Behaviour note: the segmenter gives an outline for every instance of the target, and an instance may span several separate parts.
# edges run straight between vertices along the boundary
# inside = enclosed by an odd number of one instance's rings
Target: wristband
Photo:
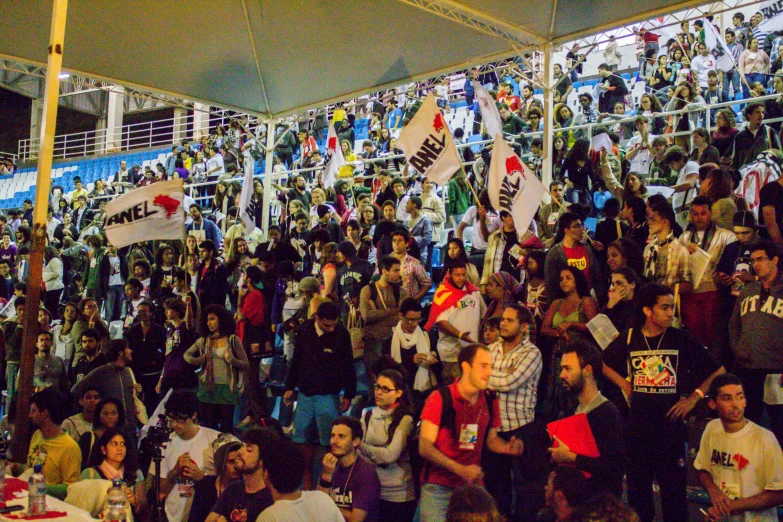
[[[700,399],[704,399],[705,398],[705,394],[704,393],[700,388],[696,388],[694,391],[698,396],[699,394]]]
[[[327,481],[321,477],[319,480],[319,486],[326,488],[331,488],[332,486],[332,481]]]

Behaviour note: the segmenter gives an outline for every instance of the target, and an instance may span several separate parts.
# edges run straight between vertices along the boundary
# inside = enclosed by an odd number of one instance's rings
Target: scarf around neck
[[[429,336],[423,332],[421,328],[417,326],[413,333],[409,334],[402,329],[402,321],[394,328],[391,344],[391,356],[398,363],[402,363],[401,353],[401,349],[410,349],[415,347],[417,354],[428,355],[431,349]],[[425,391],[435,386],[434,377],[428,369],[418,365],[413,388],[417,391]]]
[[[651,279],[655,277],[656,273],[656,265],[660,249],[671,243],[674,239],[673,231],[662,241],[659,241],[657,237],[650,245],[651,249],[651,253],[645,268],[645,278]]]

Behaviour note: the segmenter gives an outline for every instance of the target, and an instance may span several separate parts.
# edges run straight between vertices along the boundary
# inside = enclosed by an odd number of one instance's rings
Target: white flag
[[[783,0],[771,0],[757,6],[758,12],[762,13],[763,19],[758,27],[762,34],[766,34],[778,31],[783,30]],[[760,46],[764,43],[760,42]]]
[[[495,137],[488,179],[488,194],[493,207],[499,212],[503,210],[511,213],[518,234],[522,234],[527,230],[547,191],[541,182],[528,166],[516,155],[512,149],[503,139],[502,135],[498,134]]]
[[[328,128],[326,151],[326,165],[323,177],[323,182],[324,188],[328,189],[334,186],[339,169],[346,164],[341,147],[341,145],[333,125],[330,124]]]
[[[444,185],[461,166],[461,159],[457,150],[451,133],[440,110],[437,106],[434,95],[430,93],[410,122],[403,129],[398,139],[398,144],[403,151],[410,165],[418,172],[439,185]]]
[[[184,191],[182,179],[173,179],[167,181],[157,182],[145,187],[136,189],[109,202],[106,208],[107,214],[105,228],[107,239],[118,248],[140,242],[152,240],[175,239],[183,239],[185,232],[185,211],[183,207]]]
[[[255,230],[254,214],[255,216],[255,205],[252,198],[254,190],[253,182],[254,178],[253,173],[251,169],[246,169],[245,175],[239,202],[239,215],[245,225],[247,235],[251,233]]]
[[[502,127],[502,121],[495,101],[481,84],[476,81],[472,81],[474,87],[476,100],[477,100],[483,121],[489,136],[494,136],[498,134],[503,134]]]
[[[718,29],[706,19],[703,18],[705,39],[705,45],[716,58],[716,68],[724,72],[730,71],[736,67],[733,56],[724,38]]]

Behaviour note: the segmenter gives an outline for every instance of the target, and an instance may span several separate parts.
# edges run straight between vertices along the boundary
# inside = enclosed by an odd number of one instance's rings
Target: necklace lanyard
[[[666,332],[666,330],[665,329],[659,340],[656,347],[656,351],[659,351],[660,346],[662,341],[665,336]],[[647,347],[649,351],[653,351],[652,350],[647,340],[647,336],[645,335],[643,331],[642,332],[643,338]]]
[[[352,465],[347,478],[344,484],[343,490],[342,491],[342,495],[346,495],[347,489],[348,484],[349,484],[352,473],[353,470],[356,462],[356,460],[355,459]],[[332,488],[332,497],[334,494],[334,488]],[[358,460],[358,455],[357,458]]]

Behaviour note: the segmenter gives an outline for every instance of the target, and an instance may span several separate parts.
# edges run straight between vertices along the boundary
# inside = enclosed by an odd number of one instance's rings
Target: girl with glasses
[[[374,391],[376,407],[367,410],[362,417],[364,436],[360,448],[361,454],[375,466],[381,485],[381,494],[379,514],[379,522],[411,522],[416,510],[416,500],[408,445],[409,436],[413,429],[412,407],[405,379],[401,373],[393,369],[386,369],[379,374],[374,385]]]

